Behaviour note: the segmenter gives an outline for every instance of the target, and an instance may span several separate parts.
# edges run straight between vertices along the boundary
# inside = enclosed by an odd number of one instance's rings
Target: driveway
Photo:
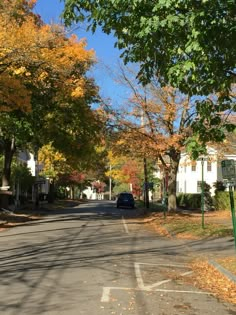
[[[34,222],[5,231],[0,234],[1,255],[0,260],[0,315],[36,315],[40,314],[55,315],[106,315],[110,314],[125,315],[163,315],[236,314],[236,306],[221,302],[207,292],[202,291],[185,281],[185,277],[191,277],[191,271],[188,265],[193,256],[193,251],[190,245],[180,241],[161,237],[143,227],[136,219],[136,210],[116,209],[114,202],[93,202],[55,211],[43,220]],[[199,244],[193,244],[196,251],[200,251]]]

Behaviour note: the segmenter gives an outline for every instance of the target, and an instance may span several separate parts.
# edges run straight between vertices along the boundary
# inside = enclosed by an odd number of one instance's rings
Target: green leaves
[[[206,146],[200,143],[198,138],[197,136],[193,136],[193,137],[188,138],[186,142],[185,143],[186,152],[190,155],[191,159],[196,160],[200,155],[204,155],[207,153]]]
[[[200,152],[208,141],[222,141],[225,136],[225,131],[233,131],[233,126],[227,123],[223,124],[219,113],[233,108],[233,100],[229,97],[235,78],[235,40],[236,36],[235,19],[235,4],[233,0],[226,1],[166,0],[149,1],[143,0],[131,0],[127,1],[115,0],[65,0],[65,7],[64,16],[67,24],[78,18],[84,18],[86,13],[94,32],[99,24],[105,33],[113,31],[117,40],[116,47],[123,50],[121,56],[125,63],[133,62],[140,65],[138,76],[139,80],[145,85],[149,83],[157,75],[162,85],[171,85],[189,96],[201,95],[203,99],[197,103],[197,114],[198,120],[194,122],[192,126],[195,136],[186,146],[195,153]],[[222,95],[214,102],[206,98],[214,94]]]
[[[118,0],[86,0],[82,1],[76,0],[65,0],[65,6],[64,17],[67,24],[84,16],[85,11],[94,31],[99,24],[106,33],[113,31],[117,39],[117,47],[124,49],[123,57],[126,62],[141,63],[139,77],[146,84],[157,72],[166,83],[171,83],[185,93],[207,95],[213,92],[221,91],[223,87],[229,88],[233,80],[233,76],[227,76],[227,71],[235,72],[235,22],[234,5],[232,1],[201,1],[191,0],[187,1],[175,0],[160,0],[156,1],[132,0],[126,2]],[[121,30],[125,29],[129,30],[126,34]]]

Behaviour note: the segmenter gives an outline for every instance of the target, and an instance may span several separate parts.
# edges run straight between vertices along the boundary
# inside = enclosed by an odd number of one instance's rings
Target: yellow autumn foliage
[[[53,178],[57,178],[57,176],[61,173],[68,167],[66,161],[66,157],[62,153],[58,151],[53,147],[52,143],[48,143],[50,144],[45,145],[39,150],[38,154],[38,158],[39,162],[43,164],[43,169],[42,173],[47,176]]]
[[[74,35],[68,38],[63,25],[50,25],[44,24],[36,15],[32,13],[32,9],[36,1],[14,0],[1,0],[4,2],[0,6],[0,93],[1,97],[0,106],[0,110],[6,110],[10,111],[16,109],[27,111],[31,111],[31,93],[27,89],[33,85],[38,88],[43,89],[48,89],[53,83],[59,93],[66,93],[74,98],[79,98],[84,97],[85,91],[89,91],[90,87],[86,83],[83,78],[84,74],[95,60],[93,50],[86,50],[86,40],[80,40]]]

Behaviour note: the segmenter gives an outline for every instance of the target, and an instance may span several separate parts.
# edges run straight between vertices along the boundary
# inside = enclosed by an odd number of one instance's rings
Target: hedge
[[[200,194],[181,193],[177,195],[177,206],[179,207],[191,209],[200,209],[201,207],[201,194]],[[213,205],[215,210],[230,210],[231,208],[230,203],[229,192],[227,191],[218,191],[213,198]],[[234,198],[235,208],[236,206],[236,192],[234,192]]]
[[[231,209],[230,202],[229,192],[227,191],[218,191],[214,197],[213,200],[214,200],[214,204],[215,210],[229,210]],[[236,206],[236,192],[234,192],[234,202]]]
[[[181,193],[177,195],[177,205],[178,207],[182,207],[192,209],[197,209],[201,207],[201,194],[182,193]]]

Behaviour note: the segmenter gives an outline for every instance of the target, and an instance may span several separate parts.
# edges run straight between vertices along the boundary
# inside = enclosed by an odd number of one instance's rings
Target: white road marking
[[[135,273],[139,289],[151,289],[161,285],[172,281],[172,279],[168,279],[156,282],[151,285],[144,285],[144,283],[141,272],[140,265],[147,265],[152,266],[150,265],[157,266],[171,267],[184,268],[188,268],[187,266],[178,264],[157,264],[139,263],[134,263]],[[182,273],[179,275],[184,276],[192,273],[192,271],[187,271],[189,272]]]
[[[177,290],[155,288],[165,283],[171,282],[172,280],[173,279],[168,279],[159,281],[150,285],[144,285],[144,283],[140,267],[141,265],[158,266],[182,268],[188,268],[189,270],[189,267],[184,265],[178,264],[161,264],[139,263],[134,263],[135,275],[136,275],[137,283],[137,288],[114,287],[103,287],[103,292],[101,300],[101,302],[109,302],[110,300],[110,296],[111,290],[121,290],[125,291],[130,290],[136,291],[157,292],[179,293],[201,294],[205,294],[209,295],[211,293],[200,291]],[[188,271],[183,273],[179,275],[184,276],[192,273],[192,271]],[[122,219],[124,220],[123,216]]]
[[[181,276],[185,276],[193,273],[193,271],[190,271],[180,274]]]
[[[155,283],[151,285],[145,286],[146,289],[152,289],[161,285],[165,283],[171,282],[173,280],[171,279],[166,279],[168,280],[163,280]]]
[[[101,300],[101,302],[109,302],[110,298],[110,295],[111,287],[103,287],[103,294]]]
[[[135,263],[141,265],[157,266],[171,267],[184,268],[190,268],[186,265],[180,264],[171,264],[161,263],[157,264],[149,263]]]
[[[155,289],[153,290],[146,287],[144,288],[136,288],[118,287],[103,287],[103,292],[101,300],[101,302],[105,303],[110,302],[110,294],[111,290],[131,291],[137,291],[156,292],[175,293],[185,293],[192,294],[207,295],[211,295],[211,293],[202,291],[196,291],[180,290],[162,289]]]
[[[139,263],[134,263],[135,273],[137,281],[138,287],[141,289],[145,289],[145,288],[142,276],[141,274],[140,265]]]
[[[145,288],[152,289],[165,283],[171,282],[173,280],[171,279],[166,279],[168,280],[163,280],[148,286],[145,286]],[[192,271],[190,271],[186,272],[179,275],[182,276],[188,275],[192,273]]]
[[[122,216],[122,220],[124,227],[125,230],[127,234],[129,234],[129,230],[125,220],[124,217],[125,216]]]

